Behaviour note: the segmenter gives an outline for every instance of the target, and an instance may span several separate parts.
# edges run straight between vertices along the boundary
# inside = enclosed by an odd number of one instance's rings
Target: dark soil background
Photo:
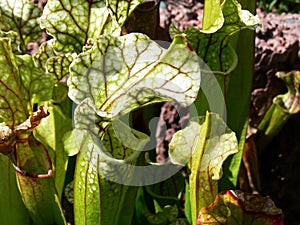
[[[283,82],[275,76],[276,72],[281,71],[287,72],[295,69],[300,70],[300,13],[291,14],[287,13],[278,14],[274,13],[267,13],[257,8],[257,13],[263,24],[256,30],[255,51],[255,73],[253,79],[253,86],[251,103],[249,115],[250,117],[249,121],[251,129],[256,127],[271,104],[274,97],[279,94],[287,92]],[[300,223],[300,184],[300,114],[292,116],[284,127],[274,141],[270,143],[265,152],[259,159],[259,172],[252,175],[260,177],[261,187],[259,191],[260,195],[269,195],[284,212],[285,224],[290,225],[299,225]],[[172,21],[179,29],[183,30],[188,26],[195,26],[201,29],[201,24],[203,8],[202,3],[191,0],[174,1],[168,0],[161,2],[160,13],[160,26],[167,30]],[[157,160],[162,160],[167,154],[168,143],[171,138],[173,133],[183,124],[177,117],[176,110],[179,106],[173,106],[167,104],[162,107],[161,119],[165,121],[168,125],[165,137],[161,133],[158,139],[157,152],[158,155]],[[246,189],[242,185],[240,189]],[[252,191],[249,188],[244,191]]]

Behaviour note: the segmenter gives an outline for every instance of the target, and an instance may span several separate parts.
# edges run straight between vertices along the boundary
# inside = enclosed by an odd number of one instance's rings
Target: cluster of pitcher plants
[[[169,32],[173,40],[167,48],[142,32],[123,33],[123,29],[128,17],[142,4],[146,4],[141,0],[48,0],[44,7],[29,0],[0,0],[0,154],[0,200],[0,223],[7,225],[65,225],[74,215],[75,225],[190,224],[283,224],[282,213],[269,198],[235,191],[247,128],[254,55],[254,30],[260,23],[257,17],[252,14],[255,8],[255,1],[241,2],[246,10],[235,0],[214,1],[206,0],[201,30],[191,26],[182,32],[172,25]],[[169,159],[164,163],[158,163],[150,159],[153,152],[150,137],[132,126],[132,114],[138,110],[147,113],[148,106],[167,101],[190,106],[190,121],[185,128],[175,133],[169,146]],[[28,54],[28,46],[40,42],[38,50],[32,54]],[[42,33],[47,32],[48,38],[41,42]],[[67,203],[73,206],[71,210],[64,207]]]

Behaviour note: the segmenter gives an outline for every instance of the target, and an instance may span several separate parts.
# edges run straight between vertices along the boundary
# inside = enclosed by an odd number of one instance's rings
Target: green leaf
[[[144,177],[136,169],[137,164],[141,163],[138,158],[148,139],[145,135],[132,129],[115,117],[121,115],[148,104],[171,99],[187,104],[191,104],[197,95],[200,83],[200,71],[198,57],[190,48],[184,36],[177,36],[168,50],[162,48],[143,34],[130,34],[117,38],[109,35],[103,36],[94,42],[93,46],[82,53],[72,62],[70,69],[71,75],[68,81],[69,87],[69,95],[74,102],[78,104],[75,113],[75,135],[70,135],[68,144],[72,138],[77,137],[74,141],[77,145],[68,145],[80,150],[77,158],[74,190],[75,198],[75,206],[76,224],[131,224],[134,206],[132,202],[136,195],[137,188],[125,185],[140,185],[149,177]]]
[[[182,36],[176,36],[172,44],[167,51],[165,50],[145,35],[134,33],[117,38],[109,35],[103,36],[97,40],[91,49],[81,54],[72,63],[70,67],[71,75],[68,81],[69,89],[69,96],[74,102],[78,104],[86,98],[90,98],[95,105],[101,115],[107,117],[113,117],[119,114],[124,114],[147,104],[169,100],[174,100],[186,104],[191,104],[195,99],[199,90],[200,80],[200,71],[198,57],[188,46],[186,39]]]
[[[282,211],[276,207],[273,201],[268,197],[262,197],[258,195],[254,195],[245,193],[238,191],[227,190],[217,195],[215,201],[210,205],[201,209],[198,216],[197,225],[207,224],[218,225],[224,224],[241,225],[259,225],[263,224],[268,225],[283,225]]]
[[[89,38],[97,38],[104,32],[109,32],[117,34],[120,34],[120,28],[112,21],[111,21],[109,13],[105,5],[105,0],[95,1],[97,0],[89,1],[81,0],[77,1],[57,0],[49,0],[44,9],[42,17],[40,19],[40,24],[43,29],[46,29],[49,34],[55,38],[54,49],[60,52],[74,52],[80,53],[84,45],[87,44]]]
[[[13,55],[10,39],[4,38],[0,38],[0,75],[1,73],[0,82],[0,115],[6,124],[8,126],[12,128],[17,125],[26,120],[29,115],[32,111],[34,103],[40,103],[51,98],[53,81],[49,75],[44,74],[42,70],[34,66],[33,60],[30,55],[16,56]]]
[[[157,202],[150,197],[147,193],[144,188],[140,188],[138,191],[136,205],[136,211],[135,209],[136,216],[136,220],[134,224],[135,225],[143,224],[144,225],[166,225],[176,221],[179,214],[178,204],[172,204],[163,206],[159,206],[155,207],[160,209],[158,210],[152,210],[147,207],[148,206],[150,202],[155,205],[157,205]],[[177,224],[181,224],[183,223],[179,223]]]
[[[224,22],[224,19],[222,11],[222,0],[218,0],[216,1],[206,1],[205,4],[203,19],[202,24],[203,31],[204,31],[208,33],[213,33],[220,29],[222,26]]]
[[[25,102],[22,96],[21,88],[22,82],[16,61],[11,48],[10,39],[4,38],[0,38],[0,70],[1,78],[0,76],[1,81],[0,92],[1,93],[0,100],[0,116],[8,126],[13,127],[27,119],[27,115],[29,114],[27,106],[27,102]]]
[[[163,208],[162,212],[159,212],[155,214],[150,213],[149,211],[145,212],[145,216],[149,224],[150,225],[169,225],[171,221],[172,222],[175,221],[178,215],[178,209],[177,205],[171,205],[173,206],[168,205]],[[175,224],[177,224],[176,222]]]
[[[152,199],[148,197],[148,196],[145,190],[144,191],[144,187],[139,187],[136,198],[135,207],[134,217],[133,224],[131,225],[137,225],[141,224],[148,225],[148,222],[144,214],[146,213],[144,212],[153,212],[154,210],[155,209],[151,210],[147,207],[150,203],[153,209],[154,208]]]
[[[93,147],[89,150],[88,155],[84,155],[80,152],[78,157],[75,177],[75,184],[74,191],[75,197],[74,201],[75,219],[76,224],[115,224],[130,224],[131,222],[134,205],[132,202],[135,198],[136,187],[131,187],[116,183],[106,179],[106,177],[115,176],[119,175],[115,171],[118,167],[121,171],[124,163],[115,161],[111,158],[103,159],[98,151],[104,151],[101,149],[97,149],[90,137],[91,136],[87,136],[84,143],[81,146],[83,150],[86,150],[93,145]],[[132,179],[132,174],[129,174],[125,177],[121,177],[121,179]],[[121,212],[130,209],[126,214]],[[100,196],[104,196],[101,199]]]
[[[77,107],[75,115],[75,128],[81,131],[75,141],[79,146],[80,151],[77,157],[74,190],[74,196],[75,224],[104,224],[121,225],[131,224],[134,207],[134,202],[137,190],[137,187],[123,185],[122,183],[129,183],[133,179],[137,179],[134,176],[134,166],[141,151],[146,143],[135,145],[135,149],[124,146],[118,139],[113,126],[108,124],[108,127],[98,135],[99,131],[99,127],[96,122],[100,119],[96,117],[94,109],[90,106],[86,100]],[[121,125],[124,133],[132,133],[141,140],[145,139],[146,135]],[[137,140],[128,140],[127,144],[133,143]]]
[[[192,215],[192,224],[196,224],[197,214],[202,207],[210,204],[214,199],[218,192],[218,181],[222,176],[222,165],[224,161],[228,156],[237,152],[238,150],[238,146],[235,134],[228,128],[226,124],[218,115],[211,113],[207,113],[205,120],[200,119],[200,124],[192,121],[189,126],[182,130],[175,133],[169,146],[169,154],[172,162],[183,164],[184,162],[188,164],[191,170],[190,179],[190,200]]]
[[[77,129],[73,129],[73,130],[66,133],[63,138],[64,140],[64,145],[65,149],[67,152],[68,156],[74,156],[79,153],[80,149],[78,147],[78,141],[75,141],[79,139],[77,138],[82,136],[82,132],[81,131]]]
[[[63,78],[68,76],[69,74],[69,67],[72,61],[73,61],[73,57],[72,54],[61,54],[57,56],[49,58],[46,63],[46,72],[49,74],[53,75],[57,81],[59,81]]]
[[[184,32],[187,36],[187,38],[200,57],[209,67],[214,72],[225,75],[230,73],[237,65],[237,57],[234,50],[229,43],[229,37],[241,30],[247,28],[253,29],[260,23],[258,17],[254,16],[246,10],[242,10],[240,4],[235,0],[224,0],[220,6],[216,5],[214,9],[208,4],[213,1],[206,2],[207,6],[205,13],[210,16],[212,11],[215,11],[211,14],[219,18],[212,18],[208,20],[214,20],[206,23],[210,30],[199,30],[193,27],[188,27]],[[172,25],[170,32],[174,34],[181,33]],[[222,13],[218,13],[221,7]]]
[[[184,178],[180,171],[175,174],[175,175],[161,182],[152,185],[146,186],[145,185],[145,189],[150,196],[161,206],[159,207],[164,207],[168,205],[172,205],[177,204],[178,207],[180,204],[180,199],[181,195],[184,190],[185,184]]]
[[[29,55],[23,55],[21,56],[16,56],[16,60],[19,71],[19,75],[22,83],[20,87],[22,92],[23,99],[28,103],[28,109],[30,113],[35,103],[39,104],[51,99],[52,95],[53,79],[50,75],[46,74],[39,68],[35,67],[32,57]]]
[[[15,0],[11,1],[7,0],[0,0],[0,13],[1,11],[0,20],[0,29],[3,31],[12,31],[17,32],[22,43],[21,49],[24,53],[26,50],[26,44],[31,40],[35,41],[40,39],[43,31],[39,28],[38,19],[42,15],[42,10],[30,1],[28,0]]]
[[[54,57],[58,54],[53,48],[53,45],[54,39],[51,39],[51,40],[44,42],[43,42],[39,48],[39,50],[33,55],[33,59],[36,66],[44,69],[45,72],[46,70],[46,63],[49,58]]]
[[[53,169],[54,173],[54,179],[57,192],[60,199],[62,194],[64,185],[66,172],[68,163],[68,155],[64,148],[63,136],[72,129],[72,119],[63,113],[62,109],[57,105],[53,105],[48,108],[50,115],[42,120],[38,127],[34,131],[34,135],[38,141],[42,142],[47,148],[52,160]],[[72,103],[70,102],[64,102],[64,106]]]
[[[223,92],[223,96],[212,100],[213,102],[226,100],[227,115],[229,125],[236,133],[239,140],[239,153],[229,157],[226,161],[224,167],[226,175],[220,180],[220,190],[225,190],[229,188],[234,188],[236,184],[239,170],[247,127],[251,90],[254,56],[254,32],[251,30],[245,30],[237,34],[238,31],[247,28],[254,29],[260,22],[257,16],[253,16],[247,10],[242,10],[240,4],[235,0],[224,0],[220,5],[219,1],[208,1],[205,2],[204,23],[205,30],[200,31],[194,28],[188,28],[185,32],[189,41],[198,54],[208,65],[213,72],[220,88]],[[206,110],[208,110],[219,113],[226,112],[226,109],[221,110],[225,106],[224,101],[220,103],[221,108],[216,110],[206,103],[206,93],[200,93],[195,103],[199,115],[203,115]],[[250,5],[253,12],[255,12],[254,8],[255,2],[249,1],[244,5]],[[204,85],[217,82],[206,82],[209,78],[203,78],[203,87],[207,90]],[[202,76],[211,77],[207,71],[203,71]],[[179,33],[172,26],[171,33]],[[215,84],[211,90],[219,90]],[[220,7],[222,11],[222,17],[219,13]],[[214,18],[214,16],[219,16],[219,18]],[[245,50],[249,53],[245,55]],[[219,96],[213,94],[214,97]]]
[[[206,131],[204,130],[208,127],[204,126],[199,127],[199,124],[196,122],[191,122],[188,126],[188,127],[175,133],[169,145],[169,154],[171,162],[179,165],[184,166],[188,163],[196,149],[199,141],[199,135],[207,136],[206,135]],[[200,157],[202,156],[202,152],[201,154],[196,154]]]
[[[54,80],[59,81],[63,78],[68,76],[69,74],[69,67],[71,63],[76,55],[75,53],[71,54],[72,53],[60,53],[54,50],[53,44],[55,40],[53,39],[52,39],[46,42],[43,42],[38,51],[33,55],[33,59],[37,67],[43,68],[45,72],[53,76]]]
[[[153,224],[170,224],[171,221],[173,225],[174,224],[187,224],[177,218],[179,213],[179,208],[181,205],[181,193],[183,192],[185,183],[184,182],[184,178],[180,171],[175,174],[175,175],[161,182],[151,185],[145,187],[140,189],[137,198],[136,209],[135,213],[136,217],[136,224],[146,224],[144,225]],[[149,204],[154,204],[155,210],[150,210]],[[174,222],[177,221],[177,223]]]
[[[278,72],[276,75],[277,77],[282,79],[286,85],[288,90],[289,91],[285,94],[276,96],[274,99],[274,103],[278,105],[284,111],[291,114],[295,114],[299,112],[300,110],[299,101],[300,103],[300,94],[299,90],[300,80],[300,71],[296,71],[294,70],[287,73],[283,72]]]
[[[190,197],[190,187],[189,182],[186,181],[185,194],[184,211],[186,218],[190,225],[191,224],[192,224],[191,206]]]
[[[190,225],[190,223],[184,218],[178,218],[170,223],[168,224],[171,225]]]
[[[16,179],[15,170],[10,162],[8,157],[0,154],[0,176],[2,181],[0,187],[0,197],[1,201],[0,218],[0,224],[11,225],[31,225],[30,218],[28,212],[23,203],[17,186]]]
[[[62,225],[67,225],[61,208],[59,199],[57,195],[53,177],[41,178],[29,176],[17,172],[17,179],[20,192],[24,203],[30,214],[34,224],[45,224],[49,225],[53,224]],[[17,166],[27,173],[36,174],[49,174],[49,170],[51,167],[51,163],[49,160],[49,156],[45,147],[32,136],[34,135],[29,135],[26,140],[16,146]]]
[[[299,90],[300,80],[300,71],[291,71],[287,73],[281,72],[276,73],[276,76],[282,79],[286,85],[288,90],[287,93],[278,95],[273,99],[273,103],[265,114],[258,127],[255,141],[258,153],[262,155],[266,147],[274,137],[276,137],[286,123],[293,114],[297,114],[300,110],[300,105],[299,107],[300,99],[300,94]]]
[[[249,117],[249,112],[251,97],[252,85],[254,70],[254,47],[255,45],[254,40],[255,34],[254,30],[248,30],[244,30],[235,35],[231,38],[230,43],[234,48],[238,56],[238,64],[235,70],[230,75],[226,96],[227,120],[228,125],[236,134],[239,141],[239,152],[226,160],[224,164],[224,175],[219,183],[219,191],[223,190],[234,189],[236,188],[244,146],[245,139],[246,139]],[[256,2],[251,0],[240,0],[239,2],[252,13],[256,13]],[[247,50],[247,54],[245,54],[245,49]]]
[[[11,31],[5,32],[1,30],[0,31],[0,38],[7,38],[11,39],[11,44],[13,52],[17,54],[17,53],[21,53],[22,52],[20,48],[21,48],[21,41],[20,37],[19,37],[17,32]]]
[[[119,26],[121,27],[129,16],[138,5],[144,1],[142,0],[106,0],[108,7],[110,13],[113,19],[118,22]]]

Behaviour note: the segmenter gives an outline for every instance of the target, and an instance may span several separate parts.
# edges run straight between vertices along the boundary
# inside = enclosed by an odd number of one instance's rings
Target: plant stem
[[[300,71],[292,71],[288,73],[280,72],[279,71],[276,75],[284,81],[287,86],[288,90],[286,94],[276,96],[273,100],[273,103],[263,118],[258,127],[256,138],[256,143],[259,155],[263,153],[266,147],[280,131],[285,124],[292,115],[298,113],[300,109],[300,95],[299,91],[300,79]]]

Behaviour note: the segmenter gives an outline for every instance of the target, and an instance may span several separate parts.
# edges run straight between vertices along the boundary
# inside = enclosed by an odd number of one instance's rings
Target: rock
[[[294,69],[300,69],[300,14],[283,14],[267,13],[263,12],[258,9],[257,13],[262,22],[262,26],[258,27],[256,31],[255,48],[255,71],[252,95],[252,100],[250,120],[250,125],[256,127],[271,104],[274,97],[280,93],[285,91],[285,87],[282,81],[275,76],[276,72],[281,71],[290,71]]]

